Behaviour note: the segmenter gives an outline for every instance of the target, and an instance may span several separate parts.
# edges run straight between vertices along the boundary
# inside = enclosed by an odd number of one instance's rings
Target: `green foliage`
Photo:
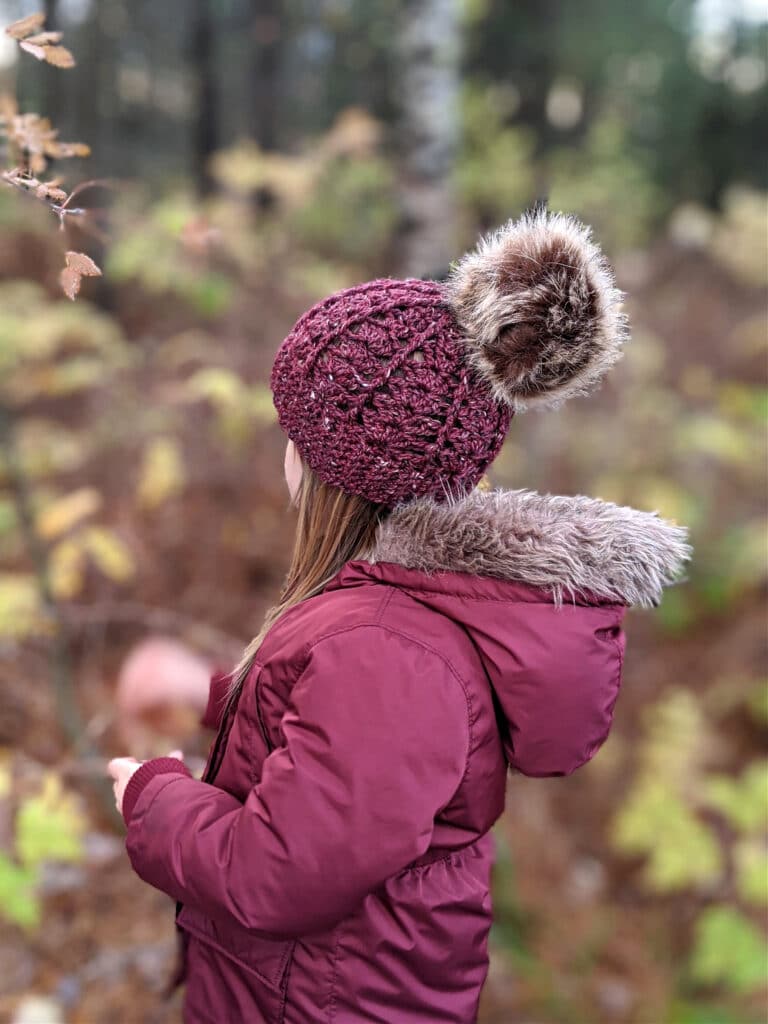
[[[249,388],[236,373],[221,367],[208,367],[197,372],[186,381],[184,392],[188,401],[207,400],[216,411],[218,429],[223,440],[235,448],[247,442],[256,426],[272,423],[276,419],[270,390],[259,384]]]
[[[723,204],[723,217],[715,221],[710,249],[714,256],[739,280],[763,287],[768,281],[765,253],[765,225],[768,214],[768,198],[765,193],[735,186],[726,191]]]
[[[28,281],[9,281],[0,283],[0,396],[5,403],[15,406],[24,405],[35,399],[71,394],[108,381],[116,372],[130,364],[132,356],[114,320],[82,301],[72,305],[61,301],[51,302],[43,288]]]
[[[291,219],[301,241],[320,257],[359,264],[389,246],[397,216],[397,210],[392,169],[387,162],[377,156],[357,157],[339,156],[328,163],[323,169],[308,200],[297,209]]]
[[[52,773],[44,777],[42,789],[34,796],[24,801],[19,809],[16,819],[16,852],[21,863],[32,870],[37,869],[44,861],[78,861],[82,855],[82,837],[86,823],[74,798],[64,792],[60,778]]]
[[[696,1003],[680,1000],[675,1000],[670,1007],[665,1018],[664,1024],[752,1024],[752,1019],[748,1019],[742,1015],[735,1017],[732,1011],[727,1008],[714,1005],[709,999],[706,1003]],[[763,1024],[756,1017],[753,1024]]]
[[[124,542],[109,527],[87,522],[101,507],[103,497],[93,486],[63,490],[49,485],[52,479],[82,467],[98,445],[98,433],[80,434],[58,422],[26,411],[40,403],[83,396],[96,389],[116,386],[116,379],[135,365],[137,359],[114,320],[83,301],[73,304],[52,300],[42,287],[29,281],[0,282],[0,402],[14,414],[0,456],[0,484],[12,489],[0,495],[0,556],[15,566],[12,571],[0,573],[0,636],[24,637],[45,632],[53,626],[43,613],[42,583],[38,577],[15,568],[20,554],[28,555],[29,538],[22,535],[17,492],[19,474],[26,483],[34,522],[24,528],[33,530],[47,557],[47,583],[56,598],[76,597],[84,585],[87,566],[91,563],[102,575],[118,583],[126,583],[134,573],[133,559]],[[111,423],[105,428],[108,436],[114,427]]]
[[[695,980],[704,984],[721,984],[733,992],[743,994],[753,992],[768,983],[768,946],[761,931],[739,911],[727,906],[714,906],[703,911],[697,922],[695,942],[691,960],[691,974]]]
[[[65,792],[58,776],[49,772],[43,779],[40,790],[23,800],[16,814],[14,833],[15,859],[0,851],[0,916],[29,930],[40,923],[40,902],[36,891],[42,866],[47,862],[78,862],[82,857],[82,839],[85,828],[85,819],[78,803],[72,795]],[[10,794],[10,773],[6,764],[0,764],[0,802],[6,800]]]
[[[0,851],[0,914],[9,921],[26,928],[31,928],[37,925],[40,919],[40,908],[35,892],[36,872],[32,869],[16,863]]]
[[[647,241],[652,226],[659,213],[661,198],[649,174],[628,149],[624,123],[616,114],[608,114],[593,123],[583,143],[577,148],[562,148],[554,150],[549,159],[550,186],[550,203],[553,208],[577,212],[586,222],[597,226],[601,237],[609,249],[622,251]]]
[[[736,885],[739,896],[745,903],[763,909],[768,908],[768,852],[766,848],[765,830],[761,834],[738,840],[734,846],[734,860]],[[766,800],[765,787],[761,799]]]
[[[768,681],[761,681],[759,685],[750,696],[748,703],[748,710],[757,722],[768,723]]]
[[[462,120],[464,143],[456,164],[455,177],[458,193],[471,215],[473,222],[496,223],[507,219],[529,205],[535,197],[535,179],[533,159],[534,141],[532,134],[524,128],[505,125],[505,94],[503,90],[468,83],[462,95]]]
[[[614,840],[618,848],[626,852],[646,854],[645,879],[650,887],[659,891],[672,890],[690,886],[711,884],[718,878],[722,869],[721,855],[716,839],[679,796],[675,793],[666,777],[645,779],[634,786],[616,821]]]
[[[744,834],[768,830],[768,760],[752,762],[738,779],[722,775],[711,775],[706,779],[703,796],[703,801],[710,806],[719,810],[735,829]]]
[[[210,267],[207,261],[198,259],[185,250],[184,231],[199,215],[199,208],[191,196],[183,193],[161,199],[152,207],[149,216],[124,228],[111,248],[105,271],[116,281],[134,281],[151,294],[172,293],[188,303],[192,309],[204,318],[215,318],[229,307],[233,294],[233,282],[227,275]]]
[[[750,762],[739,777],[706,772],[705,757],[714,733],[699,700],[690,692],[679,690],[667,694],[646,715],[645,732],[640,744],[638,772],[613,823],[612,838],[618,850],[646,855],[644,879],[650,889],[660,892],[691,888],[709,891],[723,878],[726,863],[721,839],[699,814],[703,810],[719,812],[737,834],[732,846],[733,872],[738,899],[763,910],[768,906],[768,852],[764,843],[768,824],[768,760]],[[740,909],[728,905],[705,908],[697,919],[689,975],[698,983],[721,984],[734,993],[748,993],[768,981],[768,947],[762,934]]]

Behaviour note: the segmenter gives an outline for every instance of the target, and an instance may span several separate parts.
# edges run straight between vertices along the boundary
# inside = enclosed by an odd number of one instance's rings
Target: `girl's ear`
[[[284,469],[286,482],[292,505],[297,503],[303,473],[303,464],[297,449],[293,441],[289,439],[287,443],[284,462]]]

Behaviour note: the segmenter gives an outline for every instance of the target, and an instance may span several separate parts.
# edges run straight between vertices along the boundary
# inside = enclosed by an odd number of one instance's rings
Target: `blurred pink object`
[[[143,754],[161,738],[182,738],[196,733],[207,705],[213,667],[209,661],[178,640],[162,636],[152,636],[141,641],[130,651],[119,672],[115,696],[119,731],[132,753]]]

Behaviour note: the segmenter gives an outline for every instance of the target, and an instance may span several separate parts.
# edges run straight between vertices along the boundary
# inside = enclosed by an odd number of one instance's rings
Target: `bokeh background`
[[[90,159],[52,160],[40,180],[62,176],[67,190],[84,181],[62,230],[49,205],[0,180],[0,1019],[20,1022],[174,1022],[180,1003],[160,999],[175,951],[171,903],[130,874],[103,774],[104,758],[126,750],[112,699],[120,666],[132,646],[149,635],[177,638],[213,662],[232,664],[275,597],[287,566],[293,526],[282,477],[283,443],[265,383],[276,347],[301,311],[332,290],[378,275],[439,275],[478,235],[542,198],[591,222],[616,265],[635,333],[624,359],[597,396],[557,412],[518,418],[490,475],[493,485],[589,494],[659,512],[690,526],[696,552],[687,583],[670,591],[659,611],[630,613],[625,681],[610,739],[596,759],[567,780],[511,780],[506,817],[499,823],[491,967],[480,1016],[483,1024],[745,1024],[765,1020],[767,861],[766,497],[766,7],[760,0],[177,0],[51,0],[39,5],[1,0],[0,24],[43,8],[78,60],[70,70],[46,66],[0,35],[0,93],[17,97],[20,111],[50,117],[63,140],[90,144]],[[133,753],[164,752],[180,738],[194,764],[204,757],[207,739],[179,717],[155,722]],[[70,303],[57,279],[66,249],[87,252],[105,272]],[[7,97],[0,108],[0,167],[10,169],[19,152],[3,137],[14,108]]]

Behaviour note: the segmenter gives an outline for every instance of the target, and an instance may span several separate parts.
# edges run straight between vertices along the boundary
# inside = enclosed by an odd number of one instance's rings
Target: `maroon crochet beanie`
[[[416,497],[429,496],[439,501],[464,494],[475,486],[500,449],[514,412],[529,406],[556,405],[572,395],[587,393],[618,358],[627,331],[611,269],[585,227],[572,218],[539,210],[508,224],[480,242],[476,250],[457,262],[445,284],[418,280],[378,280],[338,292],[311,308],[300,318],[278,350],[270,382],[280,424],[306,463],[327,483],[389,507]]]

